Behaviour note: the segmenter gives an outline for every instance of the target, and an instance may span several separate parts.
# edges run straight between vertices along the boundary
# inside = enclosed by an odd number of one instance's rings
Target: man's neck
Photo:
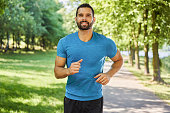
[[[85,42],[89,42],[87,41],[91,40],[93,34],[93,30],[92,29],[86,30],[81,30],[79,29],[78,33],[79,39]]]

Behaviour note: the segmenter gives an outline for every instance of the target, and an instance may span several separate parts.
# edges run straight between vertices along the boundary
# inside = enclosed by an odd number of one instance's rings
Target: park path
[[[122,68],[110,81],[106,86],[103,86],[104,104],[104,113],[170,113],[170,106],[155,96],[151,90],[143,86],[137,78],[130,73],[125,67],[122,67]],[[109,61],[105,63],[104,68],[104,72],[105,72],[110,69],[111,63]]]

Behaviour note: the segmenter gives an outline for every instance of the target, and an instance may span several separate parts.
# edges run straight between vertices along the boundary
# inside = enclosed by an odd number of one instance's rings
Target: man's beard
[[[82,30],[87,30],[91,28],[93,24],[93,20],[89,25],[89,22],[85,21],[81,21],[80,23],[76,22],[79,29]],[[86,22],[88,24],[86,25],[82,25],[82,22]]]

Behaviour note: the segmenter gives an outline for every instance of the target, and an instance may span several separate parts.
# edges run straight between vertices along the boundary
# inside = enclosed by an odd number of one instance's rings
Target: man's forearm
[[[59,67],[55,67],[54,70],[55,76],[57,79],[64,78],[70,75],[69,69],[67,68]]]
[[[119,71],[123,64],[123,59],[122,59],[120,60],[119,60],[113,63],[110,70],[105,74],[107,74],[111,77],[117,72]]]

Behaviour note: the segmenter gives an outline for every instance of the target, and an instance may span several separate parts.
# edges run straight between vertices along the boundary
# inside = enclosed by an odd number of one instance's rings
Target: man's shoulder
[[[101,34],[94,32],[95,36],[96,37],[100,40],[106,42],[111,41],[109,40],[113,40],[109,38],[102,34]]]
[[[72,33],[66,36],[66,38],[71,38],[76,36],[77,32],[73,32],[75,33]]]
[[[94,33],[98,40],[100,40],[101,43],[102,41],[102,43],[107,45],[115,43],[113,39],[112,41],[112,39],[107,37],[102,34],[101,34],[94,32]]]
[[[107,37],[102,34],[96,33],[98,32],[93,32],[96,37],[101,38],[105,38]]]
[[[67,35],[64,37],[60,39],[60,40],[64,42],[67,41],[68,41],[75,37],[77,32],[73,33],[72,33],[68,35]]]

